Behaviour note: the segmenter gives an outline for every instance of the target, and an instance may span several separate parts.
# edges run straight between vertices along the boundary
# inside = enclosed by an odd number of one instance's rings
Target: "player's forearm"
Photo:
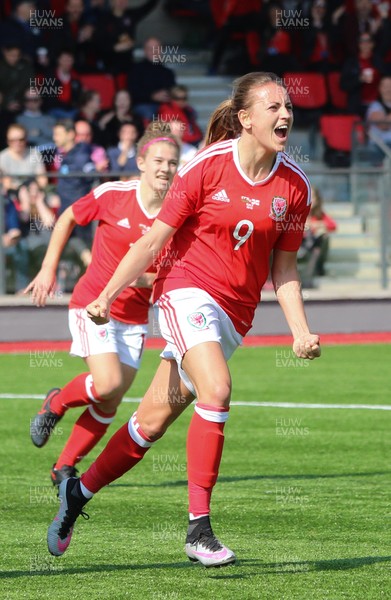
[[[295,263],[286,268],[280,268],[276,267],[272,269],[272,277],[276,296],[283,312],[294,339],[304,334],[309,333],[309,329],[305,313],[301,289],[301,282]]]
[[[68,208],[60,217],[54,226],[49,245],[42,264],[42,268],[56,270],[63,250],[76,224],[72,209]]]
[[[305,314],[303,301],[301,291],[301,283],[298,281],[290,281],[281,285],[276,291],[276,295],[289,327],[292,333],[293,338],[295,339],[309,332],[309,328]]]

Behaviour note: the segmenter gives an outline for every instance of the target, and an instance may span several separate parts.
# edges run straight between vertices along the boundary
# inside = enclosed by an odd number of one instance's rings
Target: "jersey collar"
[[[238,147],[238,143],[240,138],[237,138],[232,141],[233,155],[233,159],[236,167],[239,173],[244,180],[252,186],[262,185],[268,182],[274,175],[280,163],[281,157],[281,153],[277,152],[276,160],[274,164],[272,169],[269,174],[266,178],[260,181],[255,182],[248,177],[245,173],[241,167],[239,159]]]
[[[152,219],[156,218],[159,213],[160,208],[156,213],[152,214],[148,213],[143,204],[141,198],[141,184],[140,180],[137,181],[136,194],[136,198],[140,209],[143,213],[148,219]]]

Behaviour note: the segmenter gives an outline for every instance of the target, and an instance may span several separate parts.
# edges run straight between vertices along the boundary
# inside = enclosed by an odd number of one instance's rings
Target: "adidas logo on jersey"
[[[118,225],[125,228],[130,229],[131,227],[130,223],[129,222],[128,218],[123,218],[117,222],[117,226]]]
[[[230,200],[227,195],[226,191],[223,188],[222,190],[218,192],[212,196],[212,199],[215,200],[228,203],[230,202]]]

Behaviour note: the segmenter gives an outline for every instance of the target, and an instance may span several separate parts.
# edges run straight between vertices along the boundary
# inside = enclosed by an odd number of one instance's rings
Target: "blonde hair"
[[[283,80],[274,73],[266,72],[251,72],[235,80],[233,84],[233,91],[231,97],[220,104],[211,115],[207,128],[205,136],[205,144],[207,145],[218,141],[222,141],[238,137],[242,129],[238,116],[238,112],[243,109],[248,109],[252,103],[252,93],[253,89],[271,83],[275,83],[285,88]]]
[[[178,154],[180,150],[180,146],[176,137],[172,134],[168,123],[157,121],[152,121],[147,127],[143,135],[137,143],[137,157],[144,155],[151,144],[162,141],[173,144],[177,148]]]

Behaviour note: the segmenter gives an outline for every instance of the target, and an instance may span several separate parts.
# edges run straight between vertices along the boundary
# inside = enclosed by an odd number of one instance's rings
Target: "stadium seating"
[[[352,145],[353,131],[355,124],[360,123],[360,117],[356,115],[323,115],[320,119],[320,128],[323,138],[329,147],[335,150],[349,152],[352,150]]]
[[[350,167],[351,163],[353,135],[360,122],[360,117],[356,115],[322,115],[320,119],[320,130],[324,143],[324,161],[330,167]],[[358,132],[361,130],[358,127]]]
[[[324,108],[327,105],[328,99],[327,89],[325,76],[320,73],[294,72],[286,72],[283,79],[294,107],[306,110],[316,110]]]

